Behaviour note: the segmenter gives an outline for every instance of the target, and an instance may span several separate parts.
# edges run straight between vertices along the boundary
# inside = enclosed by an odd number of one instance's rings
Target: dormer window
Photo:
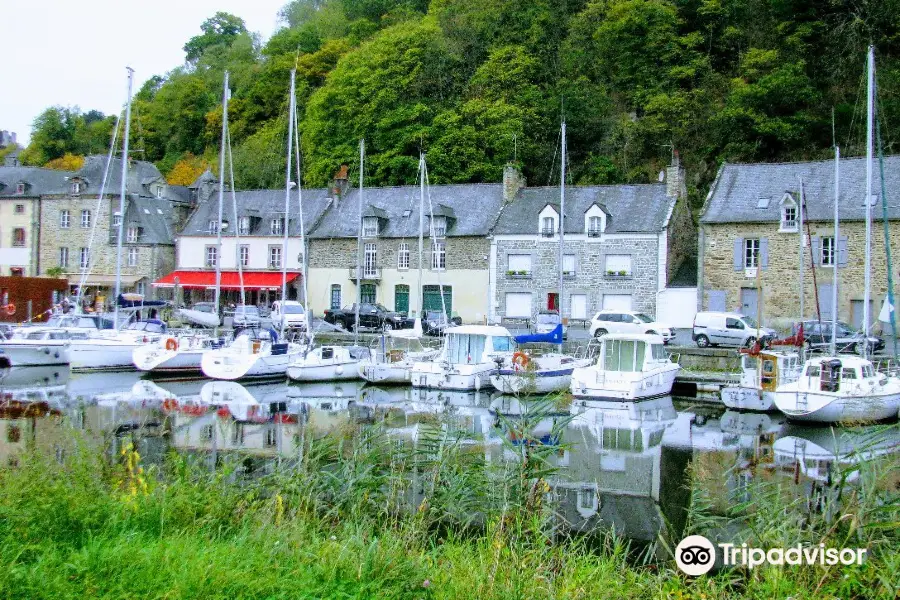
[[[117,212],[115,212],[113,216],[113,218],[112,223],[113,227],[118,227],[120,226],[122,221],[122,217],[121,213]],[[68,222],[68,215],[66,215],[66,222]],[[68,213],[68,210],[63,212]]]
[[[594,203],[585,211],[584,218],[584,230],[588,238],[601,238],[607,226],[609,217],[604,208],[598,204]]]
[[[156,187],[156,197],[158,198],[162,198],[163,196],[163,191],[164,189],[161,185]]]
[[[26,186],[25,183],[17,183],[16,186],[16,195],[24,195]]]
[[[542,220],[541,231],[541,235],[545,237],[554,237],[556,228],[555,223],[555,219],[552,217],[544,217]]]
[[[139,231],[138,227],[134,226],[127,227],[127,232],[126,236],[127,242],[131,243],[135,243],[138,241]]]
[[[270,233],[273,235],[283,235],[284,231],[283,226],[284,220],[280,218],[275,218],[270,220]]]
[[[790,195],[786,194],[782,200],[781,205],[780,231],[785,232],[796,232],[798,229],[798,208],[796,203]]]
[[[379,233],[379,225],[377,217],[363,217],[363,237],[377,237]]]
[[[209,220],[208,223],[208,233],[211,234],[217,234],[219,229],[217,220]]]
[[[238,235],[248,235],[250,232],[250,227],[251,223],[250,218],[251,217],[245,216],[239,218],[238,223]]]
[[[432,222],[433,237],[443,237],[446,235],[447,225],[447,220],[445,216],[434,216]]]
[[[82,185],[81,182],[76,181],[72,181],[74,182],[71,182],[70,189],[71,193],[76,195],[80,193],[82,189]]]
[[[589,237],[600,237],[602,230],[602,221],[600,216],[590,216],[589,219],[589,224],[587,232]]]

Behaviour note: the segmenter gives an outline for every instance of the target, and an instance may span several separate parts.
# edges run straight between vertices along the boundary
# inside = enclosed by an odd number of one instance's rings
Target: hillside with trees
[[[846,155],[863,153],[865,50],[873,42],[878,60],[879,111],[886,152],[895,151],[900,110],[900,0],[395,0],[292,0],[279,13],[284,26],[263,45],[238,16],[218,12],[202,24],[200,33],[184,44],[185,64],[148,80],[136,95],[132,136],[137,150],[179,184],[216,161],[221,123],[221,83],[224,69],[231,73],[232,97],[229,113],[237,185],[242,188],[283,186],[289,69],[296,68],[306,186],[322,186],[343,162],[355,165],[358,139],[367,139],[367,182],[372,185],[413,183],[420,150],[427,152],[432,183],[499,181],[502,165],[516,160],[532,185],[558,182],[559,122],[566,118],[572,183],[652,182],[677,150],[688,169],[692,198],[698,203],[721,161],[790,161],[830,157],[834,135]],[[53,106],[39,116],[23,160],[35,165],[106,149],[115,117]]]

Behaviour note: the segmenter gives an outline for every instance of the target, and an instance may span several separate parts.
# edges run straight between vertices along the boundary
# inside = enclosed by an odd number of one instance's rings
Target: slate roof
[[[449,222],[446,237],[485,236],[489,234],[503,203],[501,184],[462,184],[431,186],[429,193],[435,214],[453,215],[454,221]],[[386,220],[382,222],[378,237],[389,238],[406,238],[417,237],[419,233],[419,218],[420,188],[416,186],[396,186],[398,187],[368,188],[363,190],[364,213],[372,208],[379,209],[386,214]],[[321,222],[310,234],[310,238],[356,238],[358,233],[358,189],[352,189],[340,199],[337,205],[326,213]],[[427,196],[424,215],[430,214]]]
[[[66,194],[69,189],[68,177],[75,175],[73,172],[33,167],[10,167],[0,166],[0,183],[4,184],[0,191],[0,196],[4,197],[11,196],[16,196],[16,185],[21,182],[28,184],[24,196],[32,196]]]
[[[788,191],[799,197],[801,176],[803,180],[807,207],[807,218],[814,221],[833,220],[834,202],[834,160],[816,162],[757,164],[724,164],[712,188],[701,216],[700,223],[781,222],[781,200]],[[866,163],[864,157],[840,160],[840,188],[839,209],[840,219],[848,221],[865,220],[865,197]],[[890,219],[900,219],[900,197],[896,191],[900,185],[900,156],[884,157],[888,213]],[[880,196],[873,208],[873,218],[880,218],[881,212],[879,167],[877,160],[874,164],[872,191]],[[757,208],[760,198],[770,198],[767,208]]]
[[[152,163],[144,161],[134,161],[128,170],[127,183],[127,192],[132,193],[149,192],[144,189],[146,185],[162,178],[162,174]],[[87,182],[87,189],[83,191],[90,194],[98,194],[101,188],[107,159],[107,155],[90,155],[85,158],[84,166],[73,175],[81,178]],[[121,159],[114,158],[110,166],[110,171],[105,191],[106,195],[118,195],[121,187]]]
[[[208,167],[189,187],[191,189],[196,189],[200,187],[205,183],[217,183],[217,180],[215,176]]]
[[[665,226],[676,198],[666,196],[666,184],[643,184],[639,185],[571,186],[566,188],[566,233],[584,233],[584,214],[594,203],[602,207],[608,216],[606,226],[606,233],[659,233]],[[538,215],[549,204],[559,211],[560,187],[528,187],[520,189],[512,202],[505,206],[497,221],[494,233],[499,235],[522,234],[536,234],[538,229]]]
[[[162,244],[173,245],[177,225],[176,218],[175,203],[167,199],[130,194],[128,198],[124,223],[125,228],[135,224],[143,229],[139,244]]]
[[[185,186],[167,185],[166,194],[170,199],[181,202],[189,203],[191,200],[191,191],[189,187]]]
[[[284,215],[285,193],[283,189],[277,190],[260,190],[236,191],[235,196],[238,208],[238,216],[259,217],[263,220],[259,227],[248,235],[269,235],[268,219]],[[304,189],[302,193],[304,222],[307,232],[311,231],[328,206],[329,189]],[[218,221],[218,196],[214,195],[212,200],[199,204],[180,235],[209,235],[208,226],[209,220]],[[223,220],[229,221],[229,227],[222,232],[224,236],[233,235],[238,226],[234,222],[231,193],[227,190],[224,197]],[[291,215],[289,219],[289,236],[300,236],[300,220],[297,211],[297,191],[291,190]]]

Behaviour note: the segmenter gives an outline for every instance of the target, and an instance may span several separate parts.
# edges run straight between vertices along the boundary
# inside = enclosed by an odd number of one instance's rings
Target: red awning
[[[215,289],[216,273],[213,271],[183,271],[179,270],[171,273],[152,284],[156,287],[174,287],[177,279],[177,285],[182,288],[189,289]],[[243,272],[243,279],[244,289],[262,289],[279,290],[282,285],[282,272]],[[221,271],[221,289],[240,289],[240,279],[237,271]],[[288,271],[287,276],[287,283],[290,283],[299,277],[301,273]]]

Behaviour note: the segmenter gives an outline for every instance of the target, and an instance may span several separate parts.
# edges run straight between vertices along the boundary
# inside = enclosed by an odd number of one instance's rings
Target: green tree
[[[247,30],[243,19],[231,14],[219,11],[214,16],[205,20],[201,25],[201,35],[192,37],[185,45],[183,49],[186,54],[186,61],[192,62],[197,60],[212,47],[219,46],[229,46],[242,34],[247,34]]]

